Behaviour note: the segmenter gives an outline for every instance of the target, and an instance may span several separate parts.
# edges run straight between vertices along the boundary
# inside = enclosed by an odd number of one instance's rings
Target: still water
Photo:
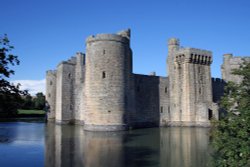
[[[159,128],[141,129],[124,132],[84,132],[81,126],[72,126],[48,124],[33,122],[10,122],[8,123],[0,123],[0,167],[22,167],[82,167],[157,167],[201,167],[208,166],[209,159],[209,138],[207,134],[209,129],[203,128]]]

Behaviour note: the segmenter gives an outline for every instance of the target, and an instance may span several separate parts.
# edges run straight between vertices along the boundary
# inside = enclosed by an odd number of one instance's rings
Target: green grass
[[[18,114],[45,114],[45,111],[41,110],[27,110],[19,109],[18,112]]]

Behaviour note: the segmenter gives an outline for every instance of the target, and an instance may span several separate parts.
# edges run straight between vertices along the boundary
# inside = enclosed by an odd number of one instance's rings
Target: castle
[[[211,73],[210,66],[213,60],[212,52],[200,49],[180,47],[180,43],[178,39],[173,38],[168,41],[168,52],[167,65],[168,77],[155,76],[155,74],[147,75],[134,74],[132,68],[132,51],[130,47],[130,30],[126,30],[115,34],[100,34],[88,37],[86,41],[86,54],[78,53],[73,57],[67,61],[63,61],[58,65],[56,70],[47,71],[46,76],[46,99],[50,107],[50,111],[48,115],[48,119],[57,123],[64,123],[83,124],[85,130],[96,131],[112,131],[125,130],[129,128],[139,128],[161,126],[209,126],[211,117],[218,119],[219,116],[217,103],[223,93],[224,81],[229,81],[233,79],[230,72],[231,68],[230,60],[234,58],[231,54],[224,55],[224,63],[222,66],[223,79],[211,78]],[[242,63],[240,58],[237,64]]]

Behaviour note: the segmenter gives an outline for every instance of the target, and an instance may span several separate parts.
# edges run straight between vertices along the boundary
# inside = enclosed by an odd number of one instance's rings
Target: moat
[[[0,122],[0,163],[3,167],[7,166],[43,167],[43,166],[50,167],[71,166],[78,167],[123,167],[127,166],[131,167],[135,166],[152,167],[164,167],[168,166],[175,167],[194,167],[209,166],[210,155],[209,154],[209,129],[205,128],[176,127],[168,128],[159,128],[139,129],[131,131],[119,132],[92,132],[84,131],[82,127],[78,126],[47,124],[37,121],[22,121],[17,122]]]

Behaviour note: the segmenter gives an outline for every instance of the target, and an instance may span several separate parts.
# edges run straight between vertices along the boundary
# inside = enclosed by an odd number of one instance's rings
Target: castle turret
[[[55,118],[56,102],[56,71],[50,70],[48,72],[47,70],[46,77],[46,100],[48,104],[48,120],[54,120]]]
[[[167,70],[168,75],[171,77],[174,75],[172,75],[174,72],[174,67],[173,69],[174,65],[173,63],[174,61],[174,54],[175,56],[174,52],[175,54],[176,50],[177,52],[180,46],[180,42],[179,39],[175,38],[172,38],[168,40],[168,51],[167,66],[168,69]]]
[[[200,125],[205,126],[209,125],[209,120],[212,116],[217,117],[217,111],[215,111],[215,107],[212,101],[212,93],[211,74],[210,65],[212,62],[212,53],[209,51],[191,48],[180,48],[177,50],[175,46],[176,41],[170,40],[169,51],[168,65],[170,66],[169,72],[170,87],[172,90],[170,94],[171,110],[171,122],[173,125],[192,126]]]
[[[130,35],[129,31],[125,31],[117,34],[99,34],[88,38],[86,44],[86,64],[85,87],[86,104],[85,125],[85,130],[98,131],[108,131],[125,130],[127,127],[128,118],[127,117],[127,103],[126,105],[128,99],[127,95],[129,84],[129,79],[131,72],[131,56],[130,41],[129,39]]]
[[[177,103],[178,97],[176,96],[176,92],[178,92],[178,86],[176,85],[178,82],[178,80],[176,78],[176,67],[174,61],[175,63],[175,55],[177,51],[178,51],[180,47],[180,43],[179,39],[175,38],[172,38],[168,40],[168,50],[167,67],[167,71],[169,79],[169,90],[172,90],[170,91],[169,92],[169,100],[171,105],[169,107],[169,112],[170,120],[178,120],[180,116],[180,113],[175,111],[179,110],[178,109]]]
[[[228,77],[230,74],[231,70],[228,69],[228,68],[230,65],[230,59],[232,59],[233,55],[231,54],[224,54],[223,57],[223,64],[221,66],[222,80],[223,78],[226,82],[226,79],[230,78]]]
[[[70,60],[61,62],[57,67],[57,74],[56,101],[56,122],[59,123],[69,123],[73,121],[74,121],[74,96],[73,89],[74,91],[75,73],[75,68],[76,60],[73,56]]]

